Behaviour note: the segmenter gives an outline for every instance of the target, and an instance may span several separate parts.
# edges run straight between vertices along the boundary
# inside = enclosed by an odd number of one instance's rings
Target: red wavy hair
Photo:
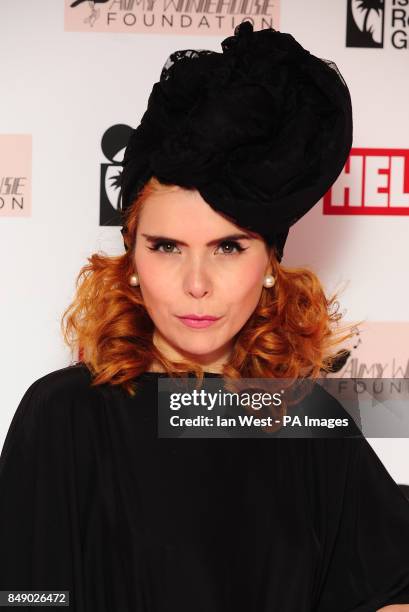
[[[194,373],[199,380],[203,381],[203,367],[191,361],[173,362],[160,353],[152,341],[154,325],[145,308],[139,287],[130,286],[129,277],[134,271],[133,257],[138,221],[146,199],[155,192],[172,189],[171,185],[163,185],[153,176],[145,185],[131,207],[127,209],[124,221],[124,237],[128,250],[121,256],[109,256],[99,253],[92,254],[77,276],[75,298],[64,312],[61,321],[62,337],[73,353],[79,350],[79,360],[87,366],[93,375],[92,385],[108,384],[121,385],[132,396],[136,390],[135,377],[146,371],[156,361],[169,376],[186,376],[187,372]],[[339,321],[342,317],[336,293],[327,298],[316,274],[306,267],[284,267],[278,261],[273,246],[270,250],[272,272],[276,279],[273,289],[264,290],[255,311],[237,335],[230,361],[223,366],[222,375],[231,379],[247,378],[318,378],[322,372],[332,372],[335,362],[349,353],[345,348],[334,353],[332,348],[353,336],[356,323],[339,327]]]

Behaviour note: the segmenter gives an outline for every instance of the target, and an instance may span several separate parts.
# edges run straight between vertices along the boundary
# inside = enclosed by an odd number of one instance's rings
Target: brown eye
[[[174,242],[168,241],[159,241],[155,243],[154,243],[153,247],[148,247],[150,250],[155,251],[162,252],[166,254],[173,254],[172,248],[176,246]],[[164,246],[167,247],[171,246],[170,250],[166,249],[162,251],[160,251],[160,246]]]
[[[176,252],[173,250],[176,246],[176,243],[172,241],[166,241],[162,240],[154,243],[152,247],[148,247],[149,250],[154,251],[161,252],[167,254],[173,254]],[[243,247],[236,241],[224,241],[219,244],[219,249],[221,246],[224,250],[223,255],[234,255],[246,250],[247,249]]]
[[[225,249],[226,245],[229,247],[228,251],[224,251],[226,252],[222,253],[228,255],[233,254],[246,250],[245,248],[241,246],[238,242],[234,241],[225,241],[219,244]],[[236,249],[236,252],[234,252],[234,249]]]

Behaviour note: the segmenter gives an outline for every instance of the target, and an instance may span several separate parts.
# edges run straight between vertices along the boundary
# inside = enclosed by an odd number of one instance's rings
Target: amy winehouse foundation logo
[[[32,172],[32,138],[31,134],[0,134],[0,217],[26,217],[31,216],[31,194]]]
[[[213,0],[202,0],[196,3],[189,0],[65,0],[65,31],[82,31],[150,33],[184,35],[231,35],[235,27],[244,20],[251,20],[255,30],[271,27],[279,29],[279,14],[280,4],[279,0],[222,0],[218,3]]]

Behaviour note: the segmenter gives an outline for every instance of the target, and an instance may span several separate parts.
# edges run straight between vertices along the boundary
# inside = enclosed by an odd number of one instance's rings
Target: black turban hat
[[[315,205],[337,179],[346,161],[352,145],[352,110],[349,90],[335,63],[315,56],[301,46],[292,35],[270,28],[254,31],[250,20],[236,26],[233,34],[222,41],[222,54],[209,50],[179,49],[170,55],[162,69],[160,80],[153,85],[146,110],[138,127],[133,130],[125,151],[120,179],[122,213],[132,204],[144,184],[154,175],[161,183],[197,188],[204,200],[215,210],[228,216],[235,224],[261,234],[269,245],[275,245],[280,262],[289,228]]]

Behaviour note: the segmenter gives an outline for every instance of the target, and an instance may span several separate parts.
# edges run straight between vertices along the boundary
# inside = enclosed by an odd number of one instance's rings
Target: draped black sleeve
[[[320,481],[318,495],[321,506],[318,519],[322,545],[322,560],[319,576],[320,581],[316,612],[373,612],[385,606],[395,604],[409,604],[409,501],[387,470],[367,440],[363,438],[359,440],[349,439],[342,440],[344,451],[338,448],[338,459],[336,459],[338,441],[331,440],[331,473],[326,472],[326,477]]]
[[[47,375],[31,384],[24,394],[14,414],[5,439],[0,459],[0,590],[15,591],[70,591],[70,610],[85,611],[83,598],[84,562],[82,553],[83,537],[81,530],[81,512],[86,501],[83,496],[90,487],[92,461],[83,440],[79,439],[82,430],[73,426],[74,417],[82,409],[91,410],[93,399],[78,375],[78,371],[67,368]],[[47,609],[59,610],[68,608],[47,606]],[[18,607],[23,610],[33,610],[30,606]],[[78,439],[74,444],[75,433]]]

